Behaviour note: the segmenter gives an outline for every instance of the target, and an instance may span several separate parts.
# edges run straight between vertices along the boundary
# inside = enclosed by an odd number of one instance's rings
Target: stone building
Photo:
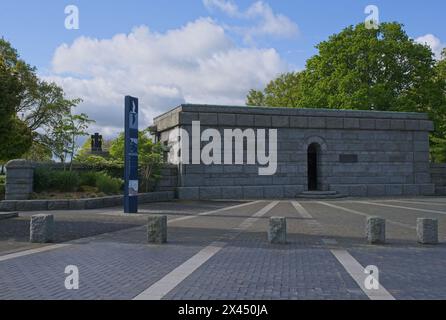
[[[180,158],[173,162],[178,166],[177,192],[180,199],[244,199],[267,198],[293,198],[312,191],[323,191],[352,196],[377,196],[432,195],[435,188],[431,181],[429,158],[429,132],[435,129],[426,114],[410,113],[315,109],[267,108],[200,105],[184,104],[154,119],[154,130],[159,141],[171,146],[182,140],[184,149],[171,151],[169,156],[172,160],[172,153]],[[192,128],[199,121],[201,134],[209,128],[221,134],[221,150],[213,150],[212,155],[224,153],[225,133],[230,129],[253,130],[258,136],[265,132],[270,139],[275,128],[277,136],[277,167],[273,174],[261,176],[259,169],[262,165],[248,161],[248,141],[253,137],[248,135],[240,150],[235,143],[232,147],[232,160],[238,155],[243,155],[243,165],[236,161],[207,164],[202,159],[187,161],[185,156],[192,158],[194,139],[197,135]],[[212,141],[207,134],[199,145],[201,149]],[[271,140],[266,139],[268,152],[274,152],[275,148]],[[178,132],[187,132],[182,137]],[[257,144],[257,151],[263,146]]]

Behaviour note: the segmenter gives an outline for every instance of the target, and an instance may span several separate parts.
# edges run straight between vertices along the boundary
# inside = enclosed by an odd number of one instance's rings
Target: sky
[[[303,70],[307,59],[317,53],[315,45],[350,25],[364,22],[367,16],[365,9],[369,4],[378,7],[380,22],[396,21],[404,24],[407,34],[416,41],[430,45],[437,57],[446,44],[446,31],[445,24],[446,0],[407,1],[397,0],[368,1],[356,0],[314,0],[310,1],[298,0],[125,0],[80,0],[76,1],[52,0],[0,0],[0,36],[11,42],[26,62],[37,67],[39,76],[62,86],[69,98],[82,98],[84,102],[77,107],[77,112],[84,112],[97,122],[89,130],[111,137],[123,130],[123,102],[125,94],[140,98],[140,126],[145,127],[151,124],[154,117],[184,102],[193,103],[244,105],[247,92],[252,88],[260,89],[282,72]],[[66,19],[72,17],[72,11],[64,12],[68,5],[74,5],[78,10],[79,29],[66,29]]]

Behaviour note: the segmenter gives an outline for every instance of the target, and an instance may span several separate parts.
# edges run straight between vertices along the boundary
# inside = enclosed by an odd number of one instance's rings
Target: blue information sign
[[[125,98],[125,164],[124,173],[125,177],[124,200],[124,213],[138,213],[138,99],[127,95]]]

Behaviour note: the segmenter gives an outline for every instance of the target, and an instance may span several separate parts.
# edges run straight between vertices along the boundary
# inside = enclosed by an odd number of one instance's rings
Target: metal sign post
[[[125,182],[124,195],[124,213],[138,213],[138,99],[127,95],[125,98],[125,159],[124,178]]]

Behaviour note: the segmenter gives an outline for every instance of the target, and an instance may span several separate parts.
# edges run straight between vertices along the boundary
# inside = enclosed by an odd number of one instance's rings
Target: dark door
[[[311,191],[316,191],[318,188],[318,181],[317,170],[318,166],[317,162],[318,158],[317,148],[318,147],[313,144],[309,146],[308,151],[307,158],[308,158],[307,162],[308,168],[308,190]]]

